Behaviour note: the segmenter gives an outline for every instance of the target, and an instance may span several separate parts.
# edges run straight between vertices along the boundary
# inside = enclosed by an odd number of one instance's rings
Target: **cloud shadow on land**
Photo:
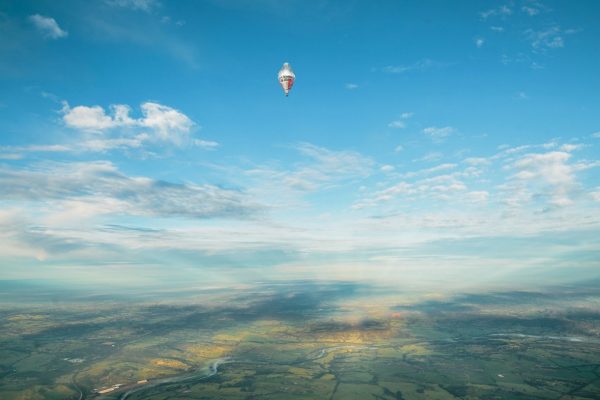
[[[499,333],[535,335],[545,336],[550,334],[568,336],[578,335],[585,336],[596,336],[595,329],[600,326],[600,311],[593,307],[600,299],[600,288],[598,280],[581,282],[577,284],[549,287],[542,291],[504,291],[484,293],[469,293],[459,294],[446,300],[427,300],[413,304],[402,304],[392,307],[393,310],[400,311],[417,312],[412,316],[417,319],[419,314],[433,319],[438,328],[455,336],[471,335],[475,333],[486,334],[493,332]]]
[[[101,330],[122,329],[132,330],[141,335],[147,333],[167,335],[171,332],[189,329],[200,329],[215,330],[232,328],[236,325],[265,319],[284,321],[288,323],[304,323],[308,320],[329,315],[336,310],[335,301],[357,295],[368,287],[364,285],[342,282],[320,283],[302,281],[284,284],[266,284],[243,290],[227,299],[225,303],[214,305],[205,300],[196,304],[141,304],[129,301],[120,302],[123,307],[115,312],[112,319],[108,321],[96,322],[90,316],[90,322],[81,322],[81,313],[75,312],[66,318],[64,325],[54,326],[26,337],[39,340],[55,340],[59,338],[82,338],[98,334]]]

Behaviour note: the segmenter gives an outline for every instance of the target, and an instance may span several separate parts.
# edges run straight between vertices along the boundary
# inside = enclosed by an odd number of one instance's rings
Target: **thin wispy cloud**
[[[524,6],[520,9],[524,12],[530,16],[534,16],[539,14],[540,13],[540,9],[530,6]]]
[[[501,5],[500,7],[494,8],[489,9],[480,13],[481,18],[485,20],[491,17],[505,17],[509,16],[513,14],[513,12],[512,8],[507,5]]]
[[[420,158],[414,160],[414,161],[418,161],[431,162],[437,161],[443,158],[443,153],[435,151],[431,152],[429,152]]]
[[[81,208],[86,208],[88,217],[99,214],[114,214],[167,217],[212,218],[221,217],[246,218],[260,211],[261,207],[255,204],[239,191],[224,189],[211,185],[184,184],[158,180],[140,176],[126,176],[112,162],[100,161],[84,163],[45,163],[32,168],[19,168],[0,167],[0,184],[4,189],[0,195],[0,200],[11,200],[52,203],[66,212],[76,204]]]
[[[105,3],[110,6],[117,7],[126,8],[134,10],[138,10],[142,11],[149,12],[157,8],[162,4],[157,0],[105,0]]]
[[[416,71],[421,71],[433,68],[440,68],[448,66],[450,64],[428,59],[423,59],[418,61],[411,64],[403,65],[389,65],[382,68],[381,70],[386,73],[399,74]]]
[[[29,17],[29,19],[32,23],[38,30],[41,33],[46,37],[52,39],[57,39],[64,38],[68,36],[68,32],[62,29],[54,18],[40,15],[38,14],[34,14]]]

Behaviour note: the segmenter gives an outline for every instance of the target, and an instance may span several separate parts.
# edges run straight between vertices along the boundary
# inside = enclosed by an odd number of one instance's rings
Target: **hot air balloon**
[[[284,91],[286,96],[287,96],[293,85],[295,81],[295,75],[289,63],[285,62],[280,70],[278,74],[278,79]]]

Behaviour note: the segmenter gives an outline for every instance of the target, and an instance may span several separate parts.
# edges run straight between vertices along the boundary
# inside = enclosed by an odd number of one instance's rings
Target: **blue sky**
[[[598,274],[600,255],[600,81],[599,4],[595,2],[466,2],[206,0],[202,1],[112,0],[83,2],[0,1],[0,278],[91,282],[155,284],[159,282],[242,282],[277,279],[336,279],[423,283],[443,286],[586,279]],[[277,83],[277,71],[285,60],[292,64],[298,80],[287,99]]]

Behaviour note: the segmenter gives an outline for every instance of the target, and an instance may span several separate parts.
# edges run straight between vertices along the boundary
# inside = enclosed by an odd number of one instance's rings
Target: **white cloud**
[[[381,165],[380,170],[383,172],[391,172],[395,170],[394,166],[387,164],[382,166]]]
[[[413,112],[403,112],[400,116],[400,120],[395,120],[389,123],[387,127],[393,128],[402,129],[406,127],[406,123],[405,120],[407,120],[411,118],[414,114]]]
[[[440,160],[443,156],[444,155],[440,152],[429,152],[422,157],[418,159],[413,160],[416,161],[418,161],[431,162]]]
[[[480,15],[483,19],[487,19],[487,18],[496,16],[505,17],[510,15],[514,12],[512,10],[509,6],[505,5],[503,5],[496,8],[489,9],[480,13]]]
[[[490,160],[486,158],[482,157],[470,157],[465,159],[462,161],[470,165],[477,166],[486,165],[490,163]]]
[[[68,32],[60,28],[60,27],[54,18],[44,16],[37,14],[29,16],[29,19],[40,32],[45,36],[52,39],[56,39],[63,38],[68,36]]]
[[[490,29],[495,32],[503,32],[505,29],[503,27],[499,26],[491,26]]]
[[[476,203],[484,203],[488,201],[489,196],[489,192],[485,191],[471,191],[466,194],[467,199],[471,202]]]
[[[130,138],[118,138],[106,139],[102,138],[96,139],[92,138],[92,139],[82,141],[67,150],[71,151],[81,151],[104,152],[114,149],[123,148],[140,148],[150,139],[149,135],[145,133],[142,133]]]
[[[0,153],[0,160],[18,160],[23,158],[23,155],[18,153]]]
[[[390,122],[388,125],[388,127],[392,128],[401,129],[406,127],[406,125],[404,121],[398,120],[397,120]]]
[[[417,180],[412,182],[403,180],[391,186],[367,195],[353,205],[353,209],[361,209],[378,206],[382,203],[387,203],[401,197],[403,201],[414,202],[421,199],[428,201],[434,200],[447,201],[454,199],[457,194],[466,190],[467,186],[461,181],[457,179],[457,174],[444,174]],[[413,178],[420,175],[453,168],[456,166],[448,164],[421,171],[410,172],[400,175],[401,178]]]
[[[529,5],[525,5],[521,7],[521,9],[522,11],[530,16],[534,16],[539,14],[541,11],[540,7],[536,4],[531,4]]]
[[[600,202],[600,187],[597,187],[595,191],[590,193],[593,200],[599,202]]]
[[[134,119],[129,116],[131,109],[128,105],[110,105],[110,115],[100,106],[78,106],[71,108],[65,103],[63,110],[63,119],[66,125],[75,129],[97,133],[117,128],[147,128],[150,134],[146,139],[155,141],[170,142],[176,145],[182,145],[187,143],[192,129],[195,125],[189,117],[174,108],[151,102],[147,102],[140,105],[142,118]],[[204,147],[216,147],[208,141],[194,143],[198,145],[204,145]]]
[[[526,29],[525,33],[526,37],[535,51],[545,51],[549,49],[561,48],[565,46],[564,35],[572,32],[562,31],[559,26],[553,26],[543,30]]]
[[[550,203],[559,206],[571,205],[570,193],[575,184],[575,180],[573,168],[568,164],[568,160],[572,157],[570,153],[559,151],[552,151],[552,152],[537,154],[528,154],[516,161],[513,165],[518,171],[514,176],[517,180],[526,181],[537,187],[544,184],[549,186]],[[537,189],[541,195],[546,188],[542,187]]]
[[[568,144],[563,144],[560,148],[561,151],[570,152],[577,150],[582,148],[583,146],[582,144],[578,144],[566,143]]]
[[[296,147],[300,153],[313,159],[317,164],[308,168],[315,168],[330,177],[337,176],[341,176],[353,178],[368,176],[371,172],[374,163],[371,159],[364,156],[357,152],[348,150],[342,151],[337,151],[331,150],[308,143],[301,143]]]
[[[64,109],[65,114],[63,117],[64,122],[70,127],[78,129],[93,131],[100,131],[118,126],[117,125],[116,121],[111,117],[107,115],[102,107],[98,106],[86,107],[88,106],[75,106],[77,107]]]
[[[431,60],[432,59],[422,59],[412,64],[406,65],[399,65],[395,66],[393,65],[389,65],[381,69],[383,72],[395,74],[399,74],[414,71],[420,71],[431,68],[438,68],[446,66],[447,64]]]
[[[194,124],[191,119],[184,114],[173,108],[155,103],[148,102],[141,105],[142,112],[144,116],[139,122],[141,126],[153,129],[156,133],[158,138],[164,141],[171,141],[177,144],[181,144],[183,137],[188,134]]]
[[[418,176],[427,175],[436,172],[444,171],[456,168],[457,165],[452,163],[444,163],[446,164],[441,164],[430,168],[407,172],[400,175],[403,178],[409,178]]]
[[[485,43],[485,39],[483,38],[477,38],[476,37],[475,42],[476,47],[480,48],[483,47],[484,43]]]
[[[373,160],[354,151],[347,150],[337,151],[307,143],[300,143],[294,147],[305,158],[290,168],[280,168],[269,165],[256,167],[248,170],[240,171],[244,178],[243,185],[251,181],[252,191],[269,204],[293,204],[298,207],[299,198],[310,192],[321,190],[326,190],[350,183],[359,181],[371,175],[375,164]]]
[[[0,146],[0,151],[25,152],[60,152],[69,151],[69,147],[62,145],[29,145],[25,146]]]
[[[591,137],[596,138],[600,138],[600,131],[598,131],[593,133],[592,132]]]
[[[120,172],[116,166],[110,162],[48,163],[29,169],[16,169],[0,166],[0,186],[5,189],[0,194],[0,200],[15,200],[33,202],[42,202],[49,207],[68,213],[74,204],[91,216],[97,214],[112,214],[145,216],[202,218],[223,217],[244,217],[259,211],[260,207],[250,201],[247,196],[239,191],[224,189],[211,185],[182,184],[163,181],[145,177],[130,177]]]
[[[456,131],[455,128],[449,127],[451,126],[448,126],[444,127],[440,127],[442,128],[434,127],[430,127],[423,129],[423,133],[427,134],[429,136],[435,141],[440,141],[447,137]]]
[[[402,152],[404,149],[405,148],[401,145],[399,145],[395,147],[394,151],[397,153]]]
[[[210,141],[198,139],[194,139],[196,140],[193,140],[193,144],[198,147],[201,147],[207,149],[213,149],[219,146],[219,143],[214,141]]]
[[[352,83],[346,83],[345,86],[346,89],[350,90],[354,90],[358,88],[359,86],[358,84]]]
[[[148,12],[160,5],[160,2],[157,0],[105,0],[106,4],[116,7],[128,8],[134,10],[139,10],[143,11]]]

